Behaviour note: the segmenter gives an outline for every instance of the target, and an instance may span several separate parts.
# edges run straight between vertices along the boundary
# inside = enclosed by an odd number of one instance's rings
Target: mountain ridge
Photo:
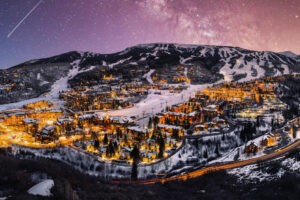
[[[45,61],[51,59],[55,59],[55,58],[70,54],[87,55],[102,56],[105,58],[109,56],[116,55],[123,55],[130,50],[135,49],[149,49],[155,47],[160,47],[169,46],[175,46],[181,48],[191,49],[195,49],[200,47],[211,48],[226,48],[237,49],[241,51],[242,52],[246,52],[244,51],[255,53],[255,52],[266,53],[270,53],[284,56],[296,61],[298,61],[293,58],[300,56],[290,51],[279,52],[269,51],[261,51],[251,50],[235,46],[203,45],[191,44],[169,43],[147,43],[143,44],[139,44],[125,48],[123,50],[110,53],[97,53],[89,51],[82,51],[72,50],[64,53],[46,57],[34,59],[29,60],[3,70],[5,70],[17,67],[24,65],[36,64],[38,62]]]
[[[238,47],[206,45],[194,45],[163,43],[152,43],[150,44],[141,44],[127,48],[116,53],[104,54],[89,52],[84,52],[72,51],[57,55],[45,58],[31,60],[0,71],[0,86],[8,84],[14,85],[9,92],[0,90],[0,95],[1,103],[8,103],[16,99],[17,101],[30,98],[37,97],[47,92],[50,92],[54,83],[60,79],[67,78],[68,85],[64,88],[77,86],[88,81],[92,80],[92,84],[102,84],[102,78],[105,73],[110,73],[117,77],[122,77],[126,83],[136,78],[143,80],[144,75],[151,70],[155,70],[154,75],[161,79],[165,79],[168,83],[174,83],[173,80],[177,75],[185,76],[190,79],[192,84],[213,83],[223,78],[226,81],[245,81],[267,76],[276,76],[300,71],[298,60],[282,54],[269,51],[257,51],[249,50]],[[184,73],[178,70],[178,66],[183,66],[186,70]],[[99,70],[105,68],[104,72]],[[79,68],[74,71],[74,67]]]

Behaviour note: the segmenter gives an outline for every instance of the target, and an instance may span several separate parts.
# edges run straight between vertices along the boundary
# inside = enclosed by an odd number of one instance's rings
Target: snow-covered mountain
[[[0,91],[0,103],[6,103],[36,97],[53,89],[53,85],[59,81],[71,83],[71,86],[76,85],[76,81],[99,80],[102,72],[98,69],[105,67],[114,74],[123,75],[128,81],[132,78],[141,78],[146,74],[140,74],[154,69],[156,73],[169,77],[174,75],[178,66],[183,66],[187,69],[185,73],[193,84],[197,84],[207,82],[214,82],[223,78],[227,81],[234,80],[244,81],[266,76],[274,76],[289,73],[300,70],[298,57],[278,53],[263,51],[253,51],[235,47],[196,45],[190,45],[168,44],[156,43],[158,44],[146,44],[134,46],[126,49],[120,52],[109,54],[100,54],[88,52],[71,52],[47,58],[32,60],[5,70],[0,70],[0,85],[4,88],[7,84],[11,84],[12,88],[8,91]]]
[[[300,55],[298,55],[290,51],[285,51],[283,52],[278,52],[281,54],[291,58],[299,62],[300,62]]]

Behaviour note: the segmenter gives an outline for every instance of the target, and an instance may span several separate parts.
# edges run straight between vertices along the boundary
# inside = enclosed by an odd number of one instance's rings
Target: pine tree
[[[108,144],[108,137],[106,133],[103,140],[103,142],[105,145]]]
[[[165,142],[161,134],[159,135],[157,141],[158,139],[159,151],[158,156],[159,158],[163,158],[163,156],[165,149]]]
[[[134,180],[136,180],[138,176],[138,169],[137,171],[139,160],[140,162],[140,152],[138,147],[136,146],[135,145],[132,151],[131,150],[130,156],[133,160],[132,170],[131,174],[131,178]]]
[[[218,156],[220,156],[219,148],[219,144],[217,143],[216,142],[215,154]]]
[[[97,132],[93,131],[91,133],[91,138],[94,140],[98,139],[98,135]]]
[[[133,180],[137,180],[138,176],[138,168],[137,170],[138,166],[137,162],[134,161],[132,166],[131,179]]]
[[[99,148],[100,144],[98,139],[97,138],[94,142],[94,146],[97,150]]]
[[[292,132],[293,138],[296,138],[297,134],[296,129],[293,125],[292,130]]]
[[[111,157],[115,155],[115,152],[114,147],[112,143],[112,141],[110,141],[110,142],[106,149],[106,156],[110,158]]]
[[[177,140],[179,139],[179,130],[177,129],[172,129],[172,137]]]
[[[122,132],[120,128],[118,127],[116,131],[117,139],[121,138],[122,136]]]
[[[203,157],[207,159],[208,157],[208,153],[206,148],[203,153]]]
[[[151,129],[152,127],[152,117],[150,117],[148,123],[148,129]]]
[[[132,151],[131,150],[130,157],[134,160],[132,161],[136,161],[139,162],[140,158],[140,152],[138,147],[136,146],[135,145]]]

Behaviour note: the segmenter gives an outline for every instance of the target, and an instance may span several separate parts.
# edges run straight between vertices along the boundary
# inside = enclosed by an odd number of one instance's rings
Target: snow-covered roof
[[[174,129],[182,129],[182,127],[181,126],[177,126],[165,124],[158,124],[157,126],[160,128]]]
[[[67,118],[62,118],[58,120],[57,123],[58,124],[66,123],[73,122],[73,119]]]
[[[30,118],[27,118],[23,119],[23,122],[27,124],[33,124],[37,122],[35,119]]]
[[[137,126],[130,126],[132,127],[127,127],[128,130],[130,130],[138,132],[147,133],[147,130],[141,127]]]

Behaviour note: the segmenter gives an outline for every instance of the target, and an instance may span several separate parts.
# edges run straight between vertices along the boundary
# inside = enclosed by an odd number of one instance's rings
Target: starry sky
[[[122,50],[127,47],[138,44],[158,42],[238,46],[249,49],[258,50],[284,51],[289,50],[300,55],[300,0],[294,0],[0,0],[0,68],[7,68],[27,60],[55,55],[73,50],[86,51],[91,51],[99,53],[109,53]]]

